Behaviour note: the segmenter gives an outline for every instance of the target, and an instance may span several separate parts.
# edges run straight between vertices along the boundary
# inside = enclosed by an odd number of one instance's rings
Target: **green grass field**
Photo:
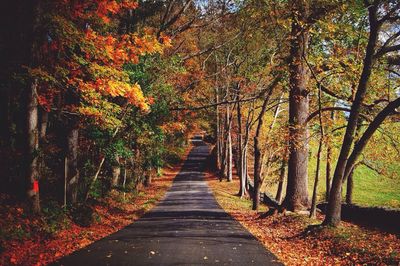
[[[356,204],[366,206],[383,206],[396,208],[400,208],[400,178],[391,178],[380,174],[362,165],[356,168],[354,175],[354,181],[353,202]],[[318,195],[319,201],[323,201],[325,197],[325,169],[326,165],[324,159],[321,163],[320,178],[318,189]],[[309,195],[311,200],[315,175],[316,161],[316,157],[313,152],[313,156],[310,156],[309,169]],[[277,184],[267,184],[266,190],[272,195],[275,196],[277,188]],[[400,162],[394,162],[390,167],[400,171]],[[343,196],[345,196],[346,190],[346,184],[343,185]],[[333,167],[332,172],[335,171]]]

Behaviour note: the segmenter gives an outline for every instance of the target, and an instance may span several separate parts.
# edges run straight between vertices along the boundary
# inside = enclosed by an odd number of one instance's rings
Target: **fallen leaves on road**
[[[207,178],[208,183],[212,189],[217,200],[222,207],[244,226],[284,263],[288,265],[400,265],[400,240],[396,235],[372,229],[365,228],[346,222],[342,222],[340,228],[308,227],[312,225],[319,225],[324,217],[320,215],[315,219],[310,219],[305,216],[295,214],[266,216],[264,211],[259,212],[251,211],[249,199],[239,199],[236,195],[240,184],[237,179],[232,182],[219,182],[215,175],[208,173]]]

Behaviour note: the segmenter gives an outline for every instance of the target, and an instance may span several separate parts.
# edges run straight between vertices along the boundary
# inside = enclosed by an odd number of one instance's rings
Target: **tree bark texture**
[[[262,161],[261,150],[259,143],[259,137],[257,136],[255,137],[254,138],[254,185],[253,204],[252,209],[254,210],[258,210],[260,202],[260,198],[261,180],[261,172],[262,164],[261,166]]]
[[[289,105],[289,148],[288,171],[288,179],[286,192],[286,196],[283,203],[285,209],[292,211],[298,211],[307,209],[309,205],[308,190],[308,137],[307,120],[309,109],[309,102],[307,84],[309,75],[306,64],[303,59],[307,53],[309,37],[309,31],[300,24],[305,21],[306,11],[304,8],[296,8],[293,12],[295,18],[291,25],[290,58],[289,70],[290,80]]]
[[[120,173],[121,175],[121,169],[119,161],[119,156],[117,155],[115,155],[115,163],[112,167],[112,185],[113,187],[117,187],[119,183]]]
[[[27,171],[27,180],[29,185],[28,192],[29,202],[31,206],[33,213],[40,213],[39,186],[38,158],[39,141],[38,122],[38,108],[37,93],[38,81],[34,80],[31,86],[28,91],[27,99],[27,138],[28,142],[27,149],[28,158]]]
[[[325,200],[328,201],[329,199],[330,190],[331,184],[331,167],[332,153],[332,149],[331,144],[328,139],[326,154],[326,176],[325,184],[326,182]]]
[[[227,159],[226,157],[227,162],[226,167],[227,167],[226,172],[226,178],[228,182],[231,182],[233,177],[232,176],[233,161],[232,148],[232,144],[231,125],[232,125],[230,108],[227,104],[226,111],[226,145],[226,153]]]
[[[347,179],[346,199],[346,201],[347,204],[352,204],[353,202],[353,194],[354,182],[353,178],[354,172],[354,168],[350,173]]]
[[[238,156],[238,169],[237,169],[240,182],[240,186],[238,195],[242,198],[245,194],[246,192],[245,181],[246,183],[244,172],[244,157],[243,146],[242,125],[242,121],[241,104],[237,102],[237,114],[238,132],[237,136]]]
[[[323,136],[321,136],[319,143],[317,154],[317,160],[315,176],[313,191],[311,206],[310,214],[310,218],[314,218],[317,216],[316,215],[317,195],[319,179],[320,171],[320,165],[322,148],[323,140]]]
[[[67,138],[67,166],[68,170],[67,171],[68,175],[67,180],[67,195],[69,203],[73,204],[77,203],[78,199],[78,189],[79,179],[78,160],[79,138],[79,130],[77,121],[74,121],[68,133]]]

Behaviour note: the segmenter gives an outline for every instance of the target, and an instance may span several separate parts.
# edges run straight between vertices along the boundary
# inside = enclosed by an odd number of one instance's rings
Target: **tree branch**
[[[321,112],[330,111],[338,111],[351,112],[351,110],[350,108],[342,107],[326,107],[319,110],[317,110],[310,114],[307,119],[306,122],[307,123],[309,122],[316,116]],[[365,115],[361,114],[359,115],[368,121],[370,121],[372,120]]]
[[[400,97],[395,100],[391,102],[384,108],[380,111],[370,124],[364,133],[354,146],[353,151],[349,157],[347,162],[346,167],[344,178],[347,178],[356,161],[363,150],[367,144],[369,140],[375,132],[380,126],[386,118],[394,112],[400,105]]]

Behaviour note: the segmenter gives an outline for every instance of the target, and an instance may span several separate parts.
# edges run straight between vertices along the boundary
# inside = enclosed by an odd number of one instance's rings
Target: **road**
[[[180,172],[176,177],[172,186],[160,203],[141,218],[125,228],[117,232],[67,256],[58,261],[54,265],[172,265],[207,265],[211,264],[220,265],[281,265],[273,254],[268,251],[243,227],[223,210],[217,203],[204,178],[204,170],[207,156],[209,152],[207,146],[200,143],[191,150]]]

